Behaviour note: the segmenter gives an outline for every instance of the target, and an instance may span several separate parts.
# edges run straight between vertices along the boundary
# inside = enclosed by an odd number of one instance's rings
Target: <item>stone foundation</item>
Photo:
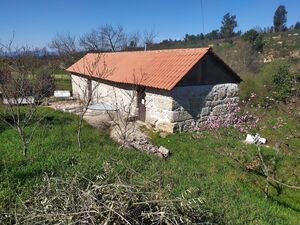
[[[227,84],[210,85],[175,87],[171,92],[158,91],[151,89],[146,90],[146,109],[147,107],[146,116],[146,121],[156,127],[157,129],[169,132],[194,130],[202,126],[208,118],[209,116],[226,117],[228,109],[228,103],[230,102],[233,106],[237,104],[239,100],[238,95],[238,84],[229,83]]]

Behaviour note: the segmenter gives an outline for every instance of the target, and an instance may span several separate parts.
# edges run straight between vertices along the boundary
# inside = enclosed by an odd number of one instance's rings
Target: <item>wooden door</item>
[[[145,96],[145,87],[141,86],[139,88],[138,86],[137,93],[137,98],[138,114],[138,120],[145,122],[146,116],[146,108],[145,103],[146,105]]]

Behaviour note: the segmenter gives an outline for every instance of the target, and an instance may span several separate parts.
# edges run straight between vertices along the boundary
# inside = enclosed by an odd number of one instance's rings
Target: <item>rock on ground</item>
[[[164,158],[168,157],[170,153],[168,149],[162,146],[157,146],[152,143],[147,135],[146,135],[140,130],[140,126],[137,124],[133,122],[129,123],[125,128],[119,125],[113,125],[111,129],[110,136],[123,147],[132,147],[138,150],[157,155],[162,158]]]

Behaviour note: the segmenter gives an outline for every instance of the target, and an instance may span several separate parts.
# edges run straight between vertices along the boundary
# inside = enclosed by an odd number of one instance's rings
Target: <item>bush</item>
[[[250,30],[244,33],[242,37],[244,40],[249,42],[256,51],[261,52],[263,51],[264,44],[263,40],[263,36],[255,30],[254,29],[250,29]]]
[[[290,98],[298,95],[299,91],[299,82],[298,80],[299,74],[292,73],[290,65],[283,61],[276,60],[269,64],[265,65],[257,75],[250,75],[246,76],[240,86],[240,95],[243,100],[249,100],[250,96],[254,93],[256,94],[256,98],[252,99],[252,104],[260,104],[264,106],[269,106],[276,102],[286,102]]]
[[[282,63],[283,64],[278,64],[276,67],[276,69],[272,75],[272,83],[273,87],[272,88],[272,94],[271,94],[274,99],[278,101],[284,101],[291,96],[292,92],[292,88],[293,84],[292,77],[290,70],[290,66],[288,64]]]
[[[36,79],[35,79],[33,84],[34,88],[33,94],[35,94],[36,99],[39,99],[45,97],[49,97],[53,95],[54,94],[55,86],[55,81],[53,77],[49,68],[40,68],[37,74],[36,75]]]

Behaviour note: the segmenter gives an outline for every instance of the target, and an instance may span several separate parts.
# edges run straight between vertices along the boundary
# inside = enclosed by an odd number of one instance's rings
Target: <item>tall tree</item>
[[[86,51],[113,51],[113,52],[122,50],[126,47],[127,43],[127,36],[122,26],[116,26],[116,27],[109,24],[106,24],[97,29],[94,29],[90,32],[85,34],[80,38],[79,43],[82,48]]]
[[[300,22],[296,22],[295,26],[294,24],[294,29],[300,29]]]
[[[100,34],[100,31],[98,30],[93,29],[91,32],[85,34],[80,38],[79,43],[82,48],[86,51],[99,51],[104,50],[104,44],[103,39]]]
[[[234,30],[238,25],[237,26],[236,16],[234,15],[230,15],[232,14],[229,13],[225,14],[222,21],[221,32],[222,38],[223,36],[226,40],[230,40],[233,37],[235,33],[234,34]]]
[[[114,51],[112,52],[123,50],[126,46],[126,41],[127,39],[126,34],[123,27],[119,25],[120,26],[115,27],[109,24],[106,24],[100,28],[100,36],[104,44],[104,48],[109,51]]]
[[[284,5],[280,5],[276,10],[273,19],[273,23],[275,31],[276,32],[281,32],[285,30],[286,30],[287,14],[287,13],[286,9]]]

